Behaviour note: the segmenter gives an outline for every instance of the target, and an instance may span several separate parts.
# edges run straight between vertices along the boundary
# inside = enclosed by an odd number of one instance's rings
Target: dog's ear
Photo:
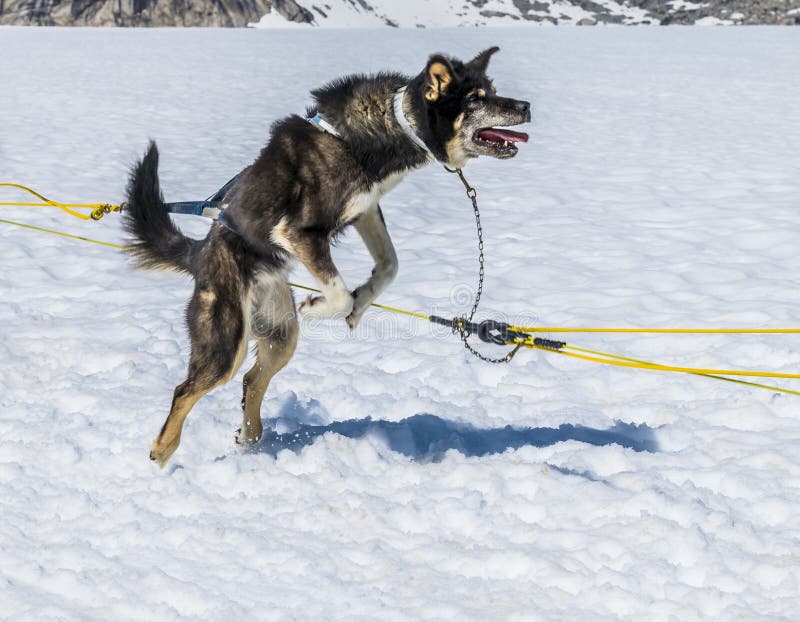
[[[439,55],[435,55],[430,57],[424,73],[425,75],[425,88],[424,95],[426,100],[430,102],[434,102],[438,100],[441,95],[445,93],[449,86],[455,78],[455,72],[450,62],[446,57]]]
[[[491,56],[499,50],[500,47],[494,46],[485,50],[479,54],[473,59],[467,63],[467,66],[475,70],[485,73],[488,67]]]

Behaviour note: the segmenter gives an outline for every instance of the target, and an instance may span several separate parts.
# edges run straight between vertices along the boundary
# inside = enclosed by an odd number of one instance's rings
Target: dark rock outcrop
[[[796,12],[800,7],[800,1],[796,0],[708,0],[700,2],[673,3],[678,6],[684,5],[688,8],[672,8],[672,4],[658,0],[633,0],[630,4],[643,8],[663,25],[676,24],[693,24],[700,19],[711,17],[735,24],[785,24],[790,25],[800,23],[800,15]]]
[[[0,0],[0,24],[106,26],[202,26],[241,27],[258,20],[272,9],[288,20],[298,22],[310,22],[313,17],[309,11],[292,0]]]

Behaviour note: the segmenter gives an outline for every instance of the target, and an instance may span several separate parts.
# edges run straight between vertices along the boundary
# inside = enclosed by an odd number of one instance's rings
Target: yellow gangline
[[[63,237],[105,246],[129,252],[130,248],[122,245],[103,241],[91,238],[66,233],[46,228],[4,219],[0,219],[1,223],[9,224],[29,229],[52,234]],[[429,316],[376,303],[372,303],[370,306],[393,312],[395,312],[422,319],[428,320]],[[321,293],[319,289],[307,286],[289,282],[290,286],[312,292]]]
[[[776,386],[757,383],[711,374],[691,372],[686,372],[695,375],[724,381],[778,392],[798,396],[800,396],[800,391],[796,391]],[[526,348],[540,350],[552,353],[569,355],[569,353],[531,344],[524,344]],[[597,360],[602,364],[613,364],[611,361]],[[618,357],[610,354],[607,356],[627,360],[626,357]],[[591,359],[572,354],[577,358],[585,358],[586,361]],[[675,370],[653,369],[656,371],[673,371]],[[648,367],[642,369],[652,369]]]
[[[516,344],[591,362],[622,367],[658,371],[692,374],[799,396],[800,392],[726,377],[731,376],[800,379],[800,374],[739,370],[727,370],[684,367],[664,365],[565,344],[560,350],[536,345],[532,334],[529,338],[514,340]],[[556,327],[514,327],[510,329],[519,332],[551,332],[618,333],[751,334],[779,334],[800,333],[800,329],[788,328],[760,329],[696,329],[654,328],[646,329],[624,328],[578,328]],[[131,249],[122,245],[0,218],[0,222],[55,235],[126,251]],[[430,316],[372,302],[373,307],[430,321]],[[293,287],[315,292],[320,290],[303,285],[288,283]],[[86,203],[85,207],[97,207]],[[15,184],[0,184],[5,185],[18,186]],[[56,207],[62,206],[51,202]]]
[[[567,345],[560,349],[546,348],[538,346],[534,343],[533,338],[516,342],[528,347],[533,347],[555,352],[578,359],[610,365],[632,368],[710,376],[713,375],[775,378],[800,379],[800,374],[794,374],[790,373],[740,370],[712,369],[672,366],[630,359],[598,351]]]
[[[68,203],[61,203],[57,204],[53,203],[23,202],[18,202],[4,201],[0,202],[0,206],[9,206],[32,207],[53,207],[66,206],[74,208],[88,208],[92,209],[98,207],[99,204]]]
[[[755,329],[745,328],[741,329],[731,328],[651,328],[591,327],[559,327],[541,326],[523,327],[511,326],[510,330],[521,332],[536,333],[621,333],[684,334],[800,334],[800,328],[771,328]]]
[[[0,206],[44,207],[55,207],[75,217],[83,220],[98,219],[108,211],[119,211],[120,206],[116,205],[101,203],[87,204],[89,203],[62,203],[47,198],[29,187],[20,184],[9,182],[1,182],[0,187],[10,187],[22,190],[40,199],[44,203],[20,202],[0,202]],[[84,214],[76,211],[71,208],[92,209],[93,213],[89,215]]]
[[[129,248],[121,245],[76,235],[66,233],[32,225],[4,219],[0,219],[0,222],[42,232],[48,233],[67,238],[74,239],[123,250],[129,250]]]
[[[594,356],[589,356],[577,354],[573,352],[561,352],[574,357],[627,367],[694,374],[737,376],[773,378],[800,379],[800,374],[776,372],[737,370],[712,369],[685,367],[656,364],[632,363],[624,361],[604,361]],[[567,346],[566,350],[573,350],[576,352],[597,352],[573,346]]]
[[[693,375],[754,387],[800,396],[800,391],[797,391],[769,385],[747,381],[735,378],[731,378],[719,375],[696,372],[692,372]],[[578,351],[595,352],[609,358],[637,363],[641,363],[651,365],[659,365],[652,362],[608,353],[579,348],[575,346],[567,346],[567,347]],[[551,349],[543,348],[539,349],[545,349],[552,351]]]

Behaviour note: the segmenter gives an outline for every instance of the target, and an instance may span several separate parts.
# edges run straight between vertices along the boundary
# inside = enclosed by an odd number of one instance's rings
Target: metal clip
[[[523,344],[524,343],[520,342],[506,355],[505,360],[506,362],[510,362],[523,345]]]
[[[105,215],[113,211],[111,204],[104,204],[94,209],[91,213],[91,220],[100,220]]]

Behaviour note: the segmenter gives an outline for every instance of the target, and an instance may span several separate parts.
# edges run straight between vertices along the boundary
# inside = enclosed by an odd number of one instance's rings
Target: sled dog
[[[305,117],[294,114],[273,124],[269,141],[253,164],[242,171],[222,201],[224,218],[214,223],[203,241],[185,237],[170,219],[158,182],[158,148],[152,142],[142,160],[134,166],[128,186],[125,225],[131,239],[132,253],[140,267],[174,269],[191,275],[196,283],[186,311],[191,348],[187,379],[175,388],[171,409],[150,450],[150,458],[163,467],[179,445],[183,424],[189,412],[202,396],[231,379],[244,361],[249,341],[255,341],[256,364],[243,376],[242,421],[236,440],[243,445],[257,443],[262,435],[260,407],[270,380],[293,356],[298,335],[297,311],[306,317],[343,319],[354,329],[370,304],[393,280],[399,267],[378,201],[411,171],[436,161],[453,168],[462,168],[469,159],[483,155],[503,159],[515,157],[518,142],[527,142],[528,135],[505,128],[531,121],[530,102],[499,96],[486,72],[491,56],[499,49],[493,46],[466,63],[441,54],[432,55],[418,76],[384,73],[342,77],[312,92],[313,102]],[[331,239],[352,224],[376,263],[369,279],[354,289],[349,289],[331,257]],[[296,307],[287,279],[288,265],[298,259],[318,282],[322,295],[310,295]]]

